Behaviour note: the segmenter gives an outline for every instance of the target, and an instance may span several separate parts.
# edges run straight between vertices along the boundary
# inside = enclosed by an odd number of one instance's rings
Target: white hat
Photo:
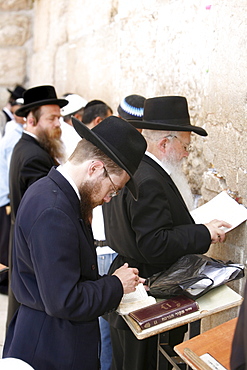
[[[68,102],[68,104],[61,109],[61,115],[64,116],[70,115],[77,112],[78,111],[84,107],[87,103],[87,101],[79,95],[75,94],[70,94],[66,96],[65,97],[65,98]]]
[[[0,366],[1,370],[33,370],[35,369],[22,360],[15,358],[14,358],[8,357],[10,358],[6,358],[0,359]]]

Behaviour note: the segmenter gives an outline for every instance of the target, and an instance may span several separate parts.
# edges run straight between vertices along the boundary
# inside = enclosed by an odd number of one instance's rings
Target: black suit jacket
[[[139,271],[139,275],[144,278],[150,277],[155,273],[166,270],[181,256],[192,253],[205,253],[209,248],[211,241],[210,234],[207,228],[203,225],[196,225],[188,210],[180,193],[171,178],[157,162],[145,155],[139,167],[134,176],[136,182],[139,189],[139,196],[137,201],[134,200],[126,187],[122,189],[119,195],[103,206],[105,228],[106,238],[110,247],[118,253],[110,268],[109,273],[111,273],[126,262],[132,267],[137,267]],[[113,312],[105,317],[109,321],[112,326],[121,329],[129,330],[127,326],[121,317]]]
[[[32,365],[35,369],[46,370],[69,369],[76,370],[80,369],[91,370],[98,370],[98,355],[99,337],[98,317],[107,311],[117,307],[121,299],[123,292],[122,284],[116,276],[105,276],[101,279],[98,274],[96,251],[94,245],[91,229],[81,220],[79,199],[71,185],[59,172],[52,168],[47,176],[35,182],[26,192],[19,206],[15,226],[15,238],[14,242],[12,283],[14,292],[21,305],[16,319],[11,322],[7,335],[4,351],[4,357],[13,357],[20,358]]]
[[[54,159],[50,156],[46,150],[42,148],[36,139],[28,134],[24,133],[14,148],[11,159],[9,180],[10,188],[10,194],[11,214],[12,222],[14,222],[18,207],[23,196],[28,187],[37,180],[47,175],[51,167],[55,165]]]
[[[140,276],[145,278],[150,276],[155,273],[168,268],[180,257],[186,254],[195,253],[206,253],[211,243],[210,233],[204,225],[196,225],[187,208],[180,193],[171,178],[161,166],[152,159],[145,155],[134,177],[139,189],[139,196],[138,201],[134,201],[131,195],[125,187],[118,196],[103,206],[104,213],[106,237],[109,244],[119,255],[113,263],[112,271],[124,262],[128,262],[131,266],[139,268]]]
[[[36,139],[28,134],[23,133],[20,139],[14,148],[11,158],[9,178],[11,214],[11,225],[9,249],[9,265],[10,269],[9,278],[9,287],[11,282],[12,260],[12,242],[14,230],[14,225],[17,211],[22,198],[28,187],[39,179],[47,175],[51,167],[55,165],[55,161],[53,159],[40,145]],[[9,300],[7,320],[7,326],[8,326],[16,310],[19,306],[13,294],[11,289],[9,289]]]

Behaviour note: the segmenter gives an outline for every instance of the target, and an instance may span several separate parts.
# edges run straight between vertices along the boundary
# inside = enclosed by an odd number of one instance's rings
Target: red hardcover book
[[[186,315],[199,310],[199,306],[197,302],[183,295],[181,295],[176,297],[168,299],[146,307],[130,312],[129,315],[139,326],[142,330],[154,326],[172,319]]]

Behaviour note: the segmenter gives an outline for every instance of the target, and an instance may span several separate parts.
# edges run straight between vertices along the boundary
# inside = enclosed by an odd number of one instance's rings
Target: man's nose
[[[55,127],[60,127],[61,125],[59,118],[60,117],[57,117],[54,122],[55,123]]]

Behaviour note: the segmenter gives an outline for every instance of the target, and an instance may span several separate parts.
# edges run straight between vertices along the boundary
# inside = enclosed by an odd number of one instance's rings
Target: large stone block
[[[53,51],[49,48],[44,49],[46,50],[41,50],[33,55],[31,59],[31,67],[30,82],[31,86],[39,85],[44,84],[54,84],[53,71],[53,55],[54,51]]]
[[[10,86],[14,85],[20,81],[24,81],[26,70],[25,71],[26,61],[26,52],[24,48],[17,48],[13,49],[5,48],[0,48],[0,85]]]
[[[39,50],[48,48],[52,53],[52,47],[54,49],[67,42],[68,35],[67,30],[69,23],[74,23],[74,18],[68,19],[68,11],[67,9],[70,3],[74,3],[63,0],[57,1],[44,0],[42,1],[36,1],[34,4],[34,13],[35,15],[34,30],[33,34],[34,38],[33,44],[34,52],[39,52]],[[78,13],[74,15],[75,19],[81,19],[80,14]]]
[[[15,11],[31,9],[33,4],[33,0],[0,0],[0,10],[8,11],[12,11],[15,10]]]
[[[13,46],[21,46],[31,37],[30,30],[31,20],[29,16],[22,14],[5,13],[7,14],[1,14],[0,21],[0,47]]]

